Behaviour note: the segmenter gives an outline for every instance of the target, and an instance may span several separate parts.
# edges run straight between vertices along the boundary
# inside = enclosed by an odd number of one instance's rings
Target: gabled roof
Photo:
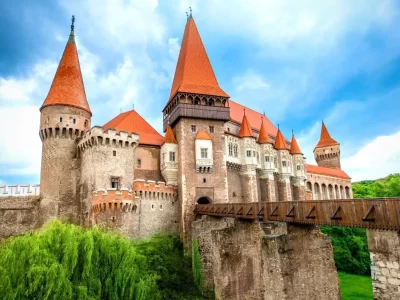
[[[325,147],[332,146],[340,144],[339,143],[331,137],[323,121],[322,123],[320,139],[318,143],[315,148]]]
[[[211,95],[216,96],[229,97],[219,86],[204,46],[192,16],[190,16],[187,21],[183,37],[180,51],[169,99],[170,100],[174,97],[177,92],[185,92],[189,93]]]
[[[278,128],[278,130],[275,141],[274,148],[278,150],[289,150],[285,141],[285,139],[282,134],[280,130]]]
[[[74,35],[73,26],[71,26],[71,32],[62,57],[58,67],[48,94],[40,110],[47,106],[54,105],[65,105],[80,108],[92,114],[87,100],[82,76],[79,61]]]
[[[254,137],[254,135],[252,131],[252,129],[249,124],[245,113],[244,113],[240,129],[239,136],[242,137]]]
[[[212,140],[212,138],[208,132],[201,130],[199,130],[196,135],[195,139],[200,140]]]
[[[165,143],[170,143],[177,144],[177,142],[171,127],[169,124],[166,130],[165,139]]]
[[[263,116],[262,118],[261,125],[258,138],[258,142],[259,144],[272,143],[270,139],[267,131],[263,121]]]
[[[310,173],[315,174],[328,176],[335,177],[343,179],[351,179],[347,174],[347,173],[342,170],[329,168],[325,167],[318,166],[306,164],[305,166],[307,173]]]
[[[303,154],[300,149],[297,142],[296,138],[295,137],[293,133],[291,143],[290,153],[294,155],[295,154]]]
[[[132,132],[139,134],[139,144],[152,145],[161,146],[164,142],[164,137],[162,136],[147,122],[134,110],[132,110],[120,114],[105,124],[102,128],[106,129],[112,128],[118,131],[125,131],[129,133]]]
[[[261,126],[261,118],[263,118],[263,122],[269,135],[274,136],[277,134],[277,129],[267,117],[262,114],[240,104],[231,100],[228,100],[225,105],[230,107],[230,119],[234,122],[240,124],[242,123],[244,109],[245,109],[248,122],[251,128],[258,131]]]

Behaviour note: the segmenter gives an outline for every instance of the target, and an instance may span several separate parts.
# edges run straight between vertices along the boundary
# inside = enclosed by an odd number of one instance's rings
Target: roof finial
[[[277,125],[278,126],[278,130],[280,130],[279,126],[279,122]]]
[[[132,108],[134,111],[134,103],[132,103]]]
[[[264,109],[263,114],[265,117],[265,111]]]
[[[292,128],[292,136],[294,136],[294,130]]]
[[[191,18],[192,16],[192,11],[191,7],[189,7],[190,15]]]
[[[244,112],[244,117],[246,114],[246,110],[247,109],[243,108]]]
[[[71,32],[75,31],[74,30],[74,27],[75,17],[73,14],[72,17],[71,22],[72,20],[71,28]]]
[[[263,125],[263,116],[261,116],[261,121]]]

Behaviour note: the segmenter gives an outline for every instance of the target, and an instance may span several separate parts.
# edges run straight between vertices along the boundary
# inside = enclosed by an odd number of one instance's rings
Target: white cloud
[[[393,173],[400,173],[400,131],[399,131],[391,135],[383,136],[378,136],[360,148],[357,153],[349,157],[342,159],[342,166],[352,178],[353,181],[356,181],[381,178]]]

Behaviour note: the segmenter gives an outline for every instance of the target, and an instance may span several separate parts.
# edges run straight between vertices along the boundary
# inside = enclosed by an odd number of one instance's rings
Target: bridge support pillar
[[[371,260],[371,274],[373,287],[374,299],[381,300],[400,299],[400,234],[396,231],[372,230],[367,230],[368,240],[368,244]]]
[[[333,250],[329,239],[313,226],[295,226],[280,222],[264,223],[245,221],[240,221],[230,218],[222,218],[203,216],[193,223],[193,242],[197,244],[197,250],[200,255],[200,263],[204,278],[204,286],[215,291],[215,295],[217,300],[266,299],[270,300],[295,299],[336,300],[340,298],[337,274],[333,259]]]

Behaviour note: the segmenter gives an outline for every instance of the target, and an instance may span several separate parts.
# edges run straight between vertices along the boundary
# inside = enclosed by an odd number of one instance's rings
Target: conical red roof
[[[103,127],[106,130],[111,128],[120,131],[125,131],[129,133],[133,132],[139,134],[139,144],[153,145],[160,146],[164,143],[164,137],[162,136],[147,122],[134,110],[132,110],[120,114],[105,124]]]
[[[85,90],[81,72],[77,50],[74,35],[74,31],[72,30],[67,43],[62,57],[57,70],[48,94],[40,110],[47,106],[54,105],[64,105],[76,107],[83,109],[91,114],[90,108],[86,98]]]
[[[254,137],[254,135],[251,128],[249,123],[245,114],[244,113],[243,117],[239,134],[240,137]]]
[[[338,145],[339,143],[331,137],[323,121],[322,123],[320,139],[317,145],[316,144],[316,148],[331,146]]]
[[[298,145],[297,141],[294,135],[292,135],[292,136],[291,144],[290,153],[294,155],[295,154],[303,154],[300,149]]]
[[[165,139],[165,143],[172,143],[177,144],[177,142],[171,127],[169,124],[166,130]]]
[[[264,125],[263,118],[262,119],[261,125],[259,133],[258,142],[260,144],[271,143],[271,141],[269,137],[268,133],[266,129],[266,126]]]
[[[282,134],[279,128],[278,127],[278,131],[275,140],[274,148],[278,150],[288,150],[287,143],[286,145],[285,139]]]
[[[190,16],[187,22],[184,33],[174,78],[170,94],[170,100],[174,97],[177,92],[185,92],[189,93],[211,95],[216,96],[229,97],[219,86],[204,46],[193,18]]]

